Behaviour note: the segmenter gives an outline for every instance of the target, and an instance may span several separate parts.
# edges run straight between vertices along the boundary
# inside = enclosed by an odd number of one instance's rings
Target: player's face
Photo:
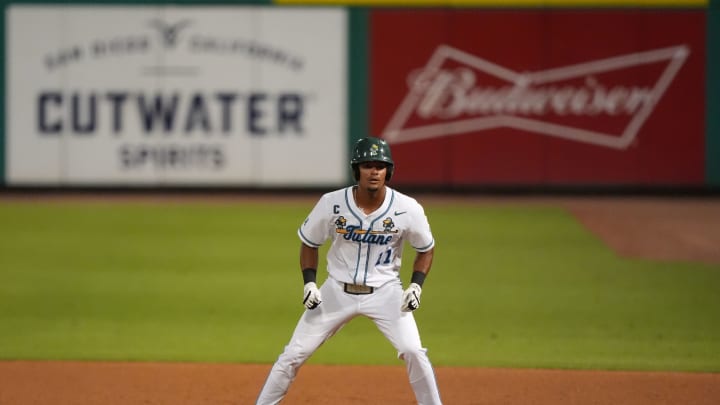
[[[359,164],[359,186],[370,191],[377,191],[385,185],[385,181],[387,170],[386,164],[382,162],[364,162]]]

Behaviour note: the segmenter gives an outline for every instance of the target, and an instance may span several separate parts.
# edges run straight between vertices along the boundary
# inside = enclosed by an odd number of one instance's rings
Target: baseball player
[[[422,344],[412,311],[419,308],[423,283],[432,265],[435,242],[423,208],[416,200],[385,185],[393,176],[394,164],[389,146],[384,140],[368,137],[359,140],[354,146],[350,162],[357,184],[324,194],[299,228],[298,235],[301,241],[300,262],[304,282],[303,301],[306,309],[301,317],[289,342],[273,366],[257,399],[257,405],[277,404],[284,398],[299,369],[321,344],[332,336],[354,317],[363,315],[372,320],[397,351],[399,358],[405,361],[410,382],[418,404],[427,405],[442,404],[431,363]],[[399,275],[404,241],[416,250],[411,282],[405,291]],[[328,277],[319,289],[316,283],[316,274],[319,261],[318,248],[328,240],[332,240],[327,255]]]

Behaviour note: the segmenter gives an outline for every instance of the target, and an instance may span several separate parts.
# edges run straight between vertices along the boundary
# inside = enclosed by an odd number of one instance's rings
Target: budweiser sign
[[[441,45],[434,52],[425,67],[412,72],[408,77],[409,91],[381,135],[390,143],[399,143],[505,127],[595,145],[622,150],[632,144],[644,124],[688,57],[690,47],[682,45],[616,56],[588,62],[533,72],[517,72],[447,45]]]

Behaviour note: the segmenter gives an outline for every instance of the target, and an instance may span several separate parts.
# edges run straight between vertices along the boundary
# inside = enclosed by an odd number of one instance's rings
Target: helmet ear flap
[[[355,181],[358,181],[360,177],[359,169],[358,164],[353,164],[352,167],[354,177]]]

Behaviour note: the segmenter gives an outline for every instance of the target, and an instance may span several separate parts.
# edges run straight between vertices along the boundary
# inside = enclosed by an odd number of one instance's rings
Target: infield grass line
[[[272,363],[287,342],[303,309],[296,229],[312,207],[308,202],[202,204],[44,203],[0,202],[0,359],[114,360]],[[425,206],[437,242],[435,263],[423,291],[422,307],[415,314],[426,347],[435,366],[462,366],[697,371],[720,372],[720,297],[720,266],[619,259],[563,209],[540,206],[479,206],[432,203]],[[346,326],[309,360],[317,364],[401,364],[391,346],[369,320],[359,319]],[[402,278],[407,284],[413,252],[406,245]]]

